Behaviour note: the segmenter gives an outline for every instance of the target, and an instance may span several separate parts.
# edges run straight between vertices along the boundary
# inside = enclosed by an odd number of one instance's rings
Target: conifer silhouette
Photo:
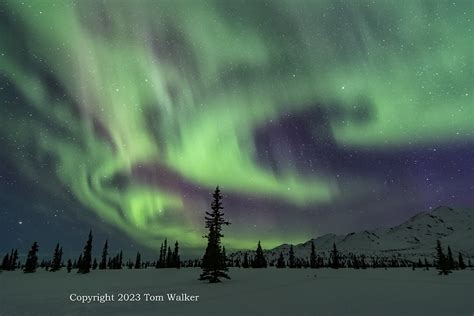
[[[38,263],[37,253],[39,248],[37,242],[34,242],[28,254],[27,259],[25,263],[24,270],[23,268],[24,273],[31,273],[36,272],[36,270]]]
[[[276,267],[279,268],[285,268],[286,266],[284,257],[282,252],[280,252],[280,255],[277,261],[277,263]]]
[[[211,283],[221,282],[220,278],[231,279],[226,272],[227,268],[222,256],[221,237],[224,237],[222,233],[222,226],[231,224],[224,220],[224,214],[221,210],[223,209],[222,202],[222,198],[219,187],[216,187],[213,196],[213,200],[211,206],[212,212],[206,212],[205,221],[206,219],[206,227],[209,231],[207,235],[203,237],[208,239],[208,243],[202,262],[202,272],[199,279],[202,280],[207,280]]]
[[[102,254],[101,261],[99,265],[99,270],[103,270],[107,268],[107,264],[108,246],[108,240],[106,240],[103,249]]]
[[[92,231],[91,229],[86,244],[87,245],[85,245],[80,264],[78,263],[78,271],[77,273],[85,274],[90,272],[92,265],[92,239],[93,239],[92,235]]]
[[[252,267],[255,268],[266,268],[267,266],[267,262],[263,253],[263,252],[260,241],[259,240],[258,244],[255,257],[252,263]]]

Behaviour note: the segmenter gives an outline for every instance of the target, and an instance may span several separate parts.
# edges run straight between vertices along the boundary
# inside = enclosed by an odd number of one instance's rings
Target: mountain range
[[[339,252],[346,254],[353,254],[371,256],[395,257],[411,259],[422,257],[434,257],[437,239],[441,241],[443,247],[450,246],[454,253],[461,252],[466,258],[474,257],[474,208],[453,208],[445,206],[441,206],[432,211],[419,213],[401,224],[390,228],[383,228],[350,233],[346,235],[327,234],[300,244],[293,245],[295,256],[301,258],[309,258],[311,242],[314,242],[317,254],[325,257],[335,244]],[[291,245],[283,244],[278,247],[264,251],[268,261],[276,260],[281,252],[287,257]],[[242,257],[245,252],[253,257],[254,251],[239,251],[229,255],[230,258]]]

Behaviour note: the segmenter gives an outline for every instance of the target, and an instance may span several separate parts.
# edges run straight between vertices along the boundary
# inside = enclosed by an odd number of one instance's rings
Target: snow
[[[394,256],[416,261],[420,258],[426,257],[431,261],[435,253],[436,239],[440,240],[445,250],[449,245],[457,259],[457,252],[462,253],[466,261],[470,258],[474,258],[474,209],[464,209],[444,207],[440,207],[430,212],[423,212],[416,215],[399,225],[386,229],[378,229],[341,235],[329,234],[313,239],[317,254],[324,258],[331,251],[334,243],[342,254],[363,254],[367,256],[382,256],[389,257]],[[290,245],[285,244],[264,252],[268,260],[276,260],[281,251],[287,259]],[[295,256],[301,258],[308,258],[310,253],[311,240],[294,247]],[[242,260],[244,251],[238,251],[228,256],[232,258],[240,257]],[[248,251],[250,256],[254,255],[254,251]]]
[[[428,271],[405,269],[370,269],[364,270],[342,269],[337,270],[327,269],[246,269],[230,268],[232,280],[217,284],[209,284],[196,280],[201,270],[196,268],[176,269],[150,269],[144,270],[127,270],[93,271],[85,276],[63,271],[52,273],[41,270],[36,273],[27,275],[18,271],[0,273],[0,316],[45,315],[213,315],[384,315],[472,315],[474,311],[474,271],[469,270],[457,271],[448,276],[438,276],[435,269]],[[130,293],[139,293],[143,299],[139,302],[116,302],[82,304],[68,301],[71,293],[83,295]],[[170,293],[185,293],[200,296],[198,302],[143,302],[144,293],[163,295]]]

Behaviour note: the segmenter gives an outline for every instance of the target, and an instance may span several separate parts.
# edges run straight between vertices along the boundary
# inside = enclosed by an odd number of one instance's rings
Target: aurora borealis
[[[15,234],[10,244],[54,231],[74,238],[76,228],[86,232],[90,227],[156,249],[164,235],[188,248],[203,246],[203,215],[210,202],[210,193],[217,184],[223,189],[226,215],[233,224],[226,230],[225,244],[230,248],[253,247],[259,239],[267,248],[285,242],[300,242],[327,232],[345,232],[396,223],[417,212],[443,204],[474,205],[474,129],[472,7],[471,1],[189,1],[0,1],[0,140],[2,165],[0,169],[1,234]]]

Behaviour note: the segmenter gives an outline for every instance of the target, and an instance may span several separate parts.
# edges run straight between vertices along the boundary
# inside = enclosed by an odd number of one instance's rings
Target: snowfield
[[[40,270],[36,273],[27,275],[19,271],[0,273],[0,316],[41,315],[180,315],[236,315],[240,316],[255,315],[385,315],[451,315],[469,316],[474,314],[474,270],[454,271],[450,276],[438,276],[435,269],[413,271],[407,268],[354,270],[350,269],[335,270],[329,269],[245,269],[231,268],[229,272],[232,280],[216,284],[208,284],[197,280],[201,270],[197,268],[175,269],[150,269],[144,270],[122,270],[94,271],[87,275],[67,274],[65,270],[53,273]],[[114,295],[115,301],[103,303],[96,302],[82,303],[69,301],[72,293],[74,298],[86,295]],[[197,302],[168,301],[167,295],[173,293],[199,296]],[[140,294],[140,301],[117,302],[119,294]],[[145,301],[146,294],[159,298],[163,295],[163,301]],[[137,299],[139,295],[129,295],[127,299]]]

